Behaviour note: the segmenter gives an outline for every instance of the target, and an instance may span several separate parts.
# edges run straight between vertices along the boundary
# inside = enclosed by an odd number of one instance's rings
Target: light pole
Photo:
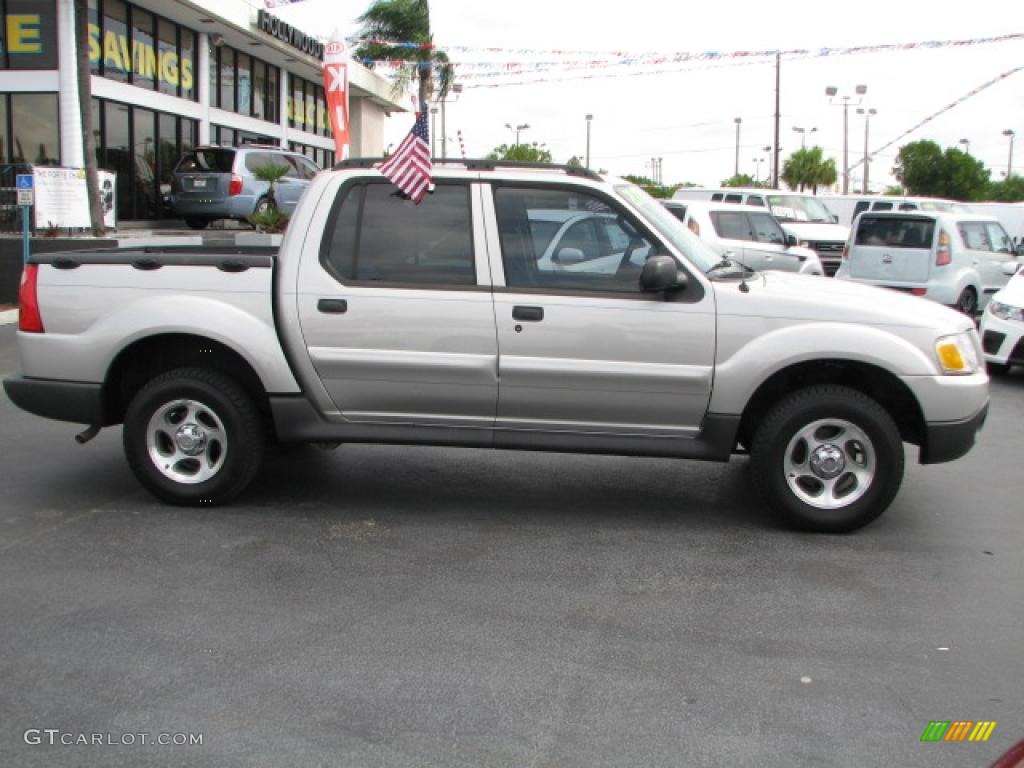
[[[843,112],[843,182],[842,191],[844,195],[849,193],[848,124],[848,108],[853,97],[848,95],[840,96]],[[838,96],[838,89],[834,86],[828,86],[825,93],[830,99],[830,104],[836,106],[841,104],[833,100]],[[855,94],[860,97],[854,105],[860,105],[867,90],[867,85],[856,85]]]
[[[774,169],[774,163],[775,153],[772,145],[766,145],[762,150],[768,155],[768,173],[766,177],[766,183],[773,185],[775,176]]]
[[[436,157],[436,118],[438,111],[437,107],[430,108],[431,116],[431,157]]]
[[[753,160],[755,167],[755,185],[759,185],[760,181],[760,168],[765,159],[766,158],[758,157]]]
[[[864,156],[863,162],[864,170],[862,194],[868,194],[869,178],[869,169],[870,159],[868,145],[869,147],[869,127],[871,117],[877,115],[877,110],[873,108],[866,109],[864,108],[857,108],[857,114],[864,115],[865,121]]]
[[[813,127],[809,129],[802,127],[793,126],[793,131],[799,133],[801,136],[801,149],[805,149],[806,145],[806,133],[812,133],[817,132],[817,127]]]
[[[1003,131],[1003,135],[1009,137],[1009,153],[1007,171],[1006,176],[1008,180],[1012,174],[1013,154],[1015,131],[1011,129],[1007,129]]]
[[[958,143],[965,146],[965,154],[970,155],[970,143],[969,139],[961,138]]]
[[[739,157],[740,133],[742,118],[737,116],[734,120],[736,127],[735,156],[735,161],[734,176],[739,176]]]
[[[521,131],[531,128],[529,124],[519,124],[514,127],[510,124],[506,122],[505,127],[514,132],[515,136],[515,146],[518,146],[520,142],[519,139]]]
[[[446,111],[445,106],[448,102],[447,93],[445,97],[439,100],[441,115],[441,127],[442,159],[447,159]],[[457,101],[463,87],[461,84],[453,84],[449,92],[455,94],[455,98],[451,101]]]
[[[588,170],[590,168],[591,148],[591,125],[593,118],[593,114],[585,114],[586,124],[586,161],[585,166]]]

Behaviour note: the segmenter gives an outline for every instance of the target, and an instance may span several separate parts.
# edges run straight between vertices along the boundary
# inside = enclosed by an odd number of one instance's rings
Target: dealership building
[[[89,0],[88,56],[92,70],[92,133],[96,140],[98,165],[116,173],[119,219],[154,219],[168,216],[160,186],[169,184],[177,160],[194,145],[205,144],[236,145],[247,142],[274,144],[302,152],[324,168],[335,161],[334,142],[324,96],[321,41],[287,25],[253,0],[208,0],[202,5],[184,0]],[[0,162],[83,167],[84,153],[77,81],[73,0],[0,0],[3,21],[0,45]],[[394,98],[390,82],[353,61],[349,66],[351,157],[381,156],[385,114],[408,108]]]

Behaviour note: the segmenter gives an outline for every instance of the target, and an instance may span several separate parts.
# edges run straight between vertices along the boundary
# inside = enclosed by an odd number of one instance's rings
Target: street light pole
[[[733,119],[736,126],[735,155],[735,159],[734,176],[739,176],[739,168],[740,134],[742,119],[740,116]]]
[[[848,110],[852,97],[847,95],[841,97],[843,110],[843,180],[842,193],[845,195],[849,193],[849,170],[848,147]],[[826,94],[830,99],[831,105],[837,105],[837,102],[831,100],[838,95],[838,88],[829,85],[826,89]],[[855,89],[856,95],[863,97],[867,90],[867,85],[857,85]],[[861,104],[864,98],[860,98],[855,104],[855,106]]]
[[[961,138],[958,143],[965,146],[965,154],[970,155],[970,141],[966,138]]]
[[[436,116],[438,112],[438,108],[433,106],[430,110],[431,114],[431,157],[436,157],[437,154],[436,149],[436,139],[437,135],[436,130]]]
[[[590,169],[591,149],[591,126],[593,115],[591,114],[585,114],[586,124],[586,163],[585,168]]]
[[[515,136],[515,146],[519,146],[520,140],[520,135],[521,131],[531,128],[529,124],[519,124],[514,127],[510,124],[506,122],[505,127],[514,132]]]
[[[1007,172],[1006,176],[1007,176],[1008,181],[1012,174],[1013,154],[1015,132],[1011,129],[1003,130],[1003,135],[1009,137],[1009,152]]]
[[[813,127],[808,130],[807,128],[794,126],[792,131],[799,133],[801,136],[801,149],[806,149],[806,133],[813,133],[817,131],[817,127]]]
[[[856,113],[864,115],[865,121],[864,156],[863,162],[864,170],[862,194],[868,194],[870,157],[869,154],[869,127],[871,117],[877,114],[877,110],[873,108],[868,109],[858,108]]]

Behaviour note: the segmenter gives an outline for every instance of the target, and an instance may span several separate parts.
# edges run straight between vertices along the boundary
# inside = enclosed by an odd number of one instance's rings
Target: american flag
[[[431,182],[432,164],[429,143],[429,133],[427,119],[428,112],[426,103],[421,103],[413,128],[392,156],[374,166],[416,204],[420,203],[424,196],[433,186]]]

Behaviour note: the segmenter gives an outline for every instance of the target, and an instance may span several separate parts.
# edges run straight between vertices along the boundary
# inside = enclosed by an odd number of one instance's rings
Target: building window
[[[266,95],[267,99],[265,115],[266,120],[277,123],[280,119],[279,106],[280,71],[276,66],[268,65],[267,72],[267,82]]]
[[[251,59],[247,54],[237,53],[236,58],[237,102],[237,112],[247,116],[252,114],[252,64]]]
[[[252,116],[276,123],[279,119],[277,90],[280,74],[277,68],[261,60],[226,46],[219,46],[211,57],[210,76],[210,106],[248,116]]]
[[[131,83],[152,90],[155,86],[157,71],[156,51],[154,36],[154,20],[152,14],[137,7],[130,7],[130,13],[132,33],[131,46]]]
[[[5,110],[9,114],[10,124],[10,145],[6,149],[6,156],[11,158],[11,162],[44,165],[60,165],[58,105],[56,93],[15,93],[6,97],[0,96],[5,102]]]
[[[157,26],[158,48],[157,54],[159,70],[157,79],[159,90],[163,93],[174,96],[178,95],[180,80],[180,72],[177,37],[177,27],[170,22],[159,18]]]
[[[220,92],[218,106],[222,109],[233,112],[236,110],[235,91],[235,50],[221,46],[218,50],[219,68],[219,80]]]
[[[104,77],[124,82],[128,82],[131,63],[131,54],[129,43],[128,13],[126,4],[121,0],[103,0],[102,8],[103,14],[102,72]]]

